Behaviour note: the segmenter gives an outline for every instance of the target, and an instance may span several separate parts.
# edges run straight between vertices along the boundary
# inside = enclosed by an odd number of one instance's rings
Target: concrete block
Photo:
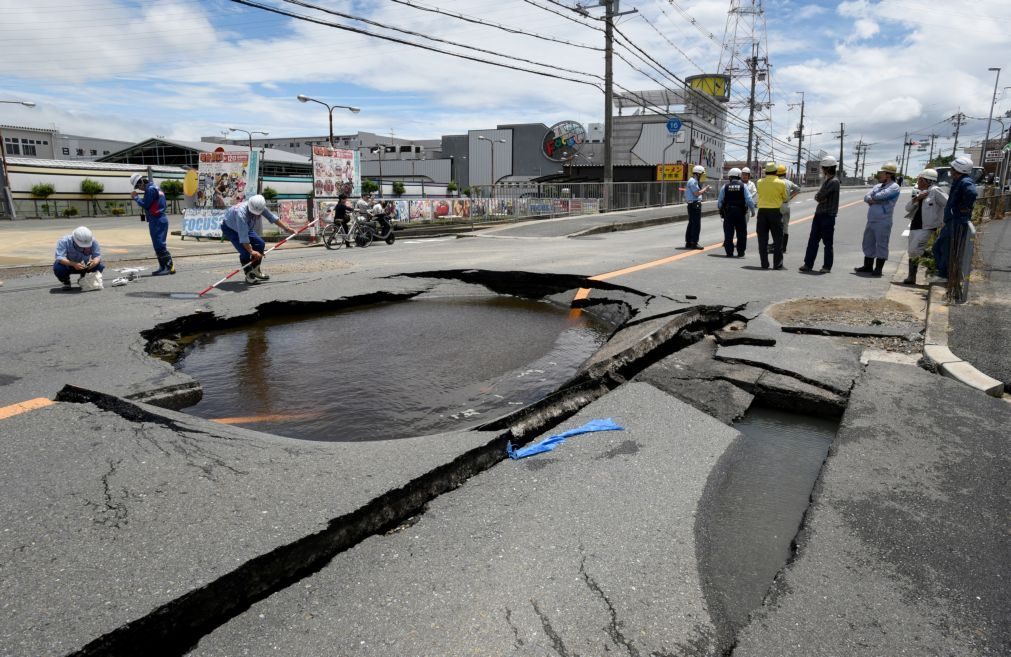
[[[1004,389],[1003,383],[981,372],[969,363],[961,361],[946,363],[939,363],[939,369],[942,374],[994,397],[1001,397]]]

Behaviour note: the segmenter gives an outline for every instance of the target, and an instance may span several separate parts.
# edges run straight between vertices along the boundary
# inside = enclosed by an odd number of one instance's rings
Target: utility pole
[[[751,80],[749,100],[748,139],[748,149],[747,153],[748,165],[750,168],[754,162],[752,159],[752,144],[754,137],[754,126],[755,98],[757,71],[758,60],[756,52],[757,50],[757,43],[753,45],[752,56],[749,60],[749,64],[751,71]],[[755,147],[755,157],[757,161],[757,141]]]
[[[899,162],[899,169],[900,175],[905,174],[905,169],[906,155],[907,147],[910,145],[909,140],[908,132],[904,133],[903,144],[901,155]]]
[[[613,22],[616,17],[636,13],[634,9],[630,11],[621,13],[617,12],[619,0],[598,0],[598,5],[605,8],[605,93],[604,140],[605,144],[603,165],[604,199],[604,207],[610,211],[610,194],[613,181],[613,87]]]
[[[802,185],[801,170],[802,148],[804,128],[805,92],[798,92],[802,97],[800,105],[800,119],[799,128],[794,134],[798,137],[797,158],[797,184]],[[796,104],[787,106],[790,108],[795,107]]]
[[[858,173],[860,169],[860,163],[864,145],[862,141],[862,136],[861,136],[854,148],[856,159],[854,166],[854,176],[859,175]]]
[[[966,123],[966,115],[959,110],[959,112],[949,119],[953,121],[955,127],[954,142],[952,153],[952,157],[954,157],[957,151],[958,138],[960,127]]]
[[[838,169],[840,180],[841,182],[844,177],[844,170],[843,166],[844,158],[844,123],[840,123],[840,130],[838,134],[840,142],[840,146],[838,162]]]
[[[930,151],[928,157],[928,165],[933,158],[934,146],[936,138],[940,135],[932,134],[930,136]]]

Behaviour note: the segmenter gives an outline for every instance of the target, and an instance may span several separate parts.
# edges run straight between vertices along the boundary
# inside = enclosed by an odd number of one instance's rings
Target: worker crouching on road
[[[926,169],[917,175],[916,192],[910,201],[906,204],[905,209],[910,220],[908,243],[909,269],[908,276],[902,283],[911,285],[915,284],[919,257],[924,255],[929,238],[943,223],[944,208],[949,197],[937,186],[937,171],[933,169]]]
[[[57,241],[55,252],[55,260],[53,268],[54,274],[63,285],[63,289],[68,290],[72,288],[70,276],[75,273],[79,275],[78,283],[89,272],[104,272],[104,265],[101,260],[101,251],[99,243],[94,238],[91,230],[84,226],[80,226],[74,230],[72,234],[64,236]]]
[[[130,181],[134,188],[131,193],[131,198],[142,207],[147,221],[153,248],[159,263],[159,269],[151,273],[154,276],[170,275],[175,273],[173,260],[166,243],[169,230],[169,223],[166,212],[166,199],[164,193],[152,182],[140,173],[136,173],[131,176]]]
[[[880,277],[885,263],[888,257],[888,249],[893,220],[894,207],[901,192],[897,181],[897,164],[888,161],[879,170],[877,174],[879,183],[864,197],[864,202],[868,204],[867,222],[863,236],[864,265],[853,270],[858,273],[867,273],[874,277]]]
[[[803,265],[798,269],[802,272],[809,272],[813,270],[820,242],[824,245],[823,265],[819,273],[830,273],[834,260],[834,231],[839,202],[840,182],[836,176],[837,160],[831,156],[826,156],[820,163],[823,179],[821,186],[814,198],[817,204],[811,227]]]
[[[262,195],[254,195],[246,201],[233,206],[226,212],[221,228],[223,236],[228,239],[239,253],[241,265],[245,271],[245,279],[248,284],[254,285],[271,278],[260,270],[265,246],[264,240],[255,231],[255,225],[258,218],[262,216],[270,222],[289,232],[296,232],[283,221],[274,216],[266,207],[266,201]]]
[[[786,185],[777,175],[778,168],[775,162],[768,162],[765,168],[766,175],[757,183],[758,197],[757,233],[761,266],[764,270],[769,268],[768,249],[768,242],[771,233],[773,244],[773,268],[777,270],[783,269],[782,240],[782,218],[781,209],[783,204],[789,200],[789,196]]]
[[[955,264],[960,260],[977,195],[976,187],[970,175],[973,168],[972,159],[966,156],[960,156],[951,162],[951,170],[952,182],[949,195],[943,212],[943,227],[934,243],[933,252],[936,265],[936,272],[939,277],[947,279],[954,271]]]
[[[736,245],[737,257],[744,257],[747,241],[747,221],[749,213],[755,209],[756,205],[747,187],[741,180],[741,170],[733,167],[729,172],[730,181],[721,188],[718,197],[718,207],[720,215],[723,219],[724,235],[725,239],[723,244],[727,257],[733,257],[735,248],[734,239],[736,233]]]
[[[688,219],[685,236],[685,249],[702,249],[698,242],[700,238],[702,205],[703,195],[710,190],[708,186],[700,187],[701,177],[707,171],[701,166],[694,166],[692,175],[687,182],[685,190],[685,200],[687,205]]]

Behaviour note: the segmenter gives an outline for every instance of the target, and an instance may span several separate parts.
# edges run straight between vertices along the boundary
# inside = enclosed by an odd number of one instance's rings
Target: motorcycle
[[[392,221],[391,204],[387,203],[385,206],[381,206],[377,203],[370,214],[366,223],[374,238],[385,241],[389,245],[394,244],[396,237]]]

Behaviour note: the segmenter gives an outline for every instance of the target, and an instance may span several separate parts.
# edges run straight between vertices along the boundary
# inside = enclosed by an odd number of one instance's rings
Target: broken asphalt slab
[[[0,644],[3,656],[67,655],[93,644],[81,654],[158,654],[200,632],[201,624],[227,614],[300,572],[317,567],[357,533],[370,533],[483,468],[489,455],[498,459],[506,441],[486,432],[459,432],[393,441],[321,443],[293,440],[215,424],[170,411],[78,390],[66,396],[99,403],[62,403],[4,420],[4,455],[1,475],[6,521],[0,537],[2,560]]]
[[[896,337],[911,340],[917,339],[919,334],[910,330],[909,327],[880,325],[874,326],[863,326],[840,324],[815,324],[811,325],[784,325],[781,331],[789,333],[836,336],[865,337]]]
[[[1004,528],[1011,506],[1007,484],[1011,471],[1007,447],[1011,408],[1004,402],[913,366],[871,362],[856,384],[831,453],[814,494],[793,562],[783,571],[762,609],[739,636],[734,657],[841,655],[856,657],[943,655],[1004,655],[1011,646],[1011,628],[1006,619],[1011,603],[1011,553]]]
[[[719,655],[730,646],[707,611],[694,526],[710,472],[739,433],[644,383],[630,383],[601,398],[557,428],[570,428],[595,418],[612,417],[625,430],[579,435],[549,453],[515,461],[504,461],[429,504],[415,522],[388,535],[376,535],[337,557],[318,573],[267,598],[200,641],[190,655],[197,657],[290,654],[420,655],[450,657],[469,655],[657,655],[678,654]]]

